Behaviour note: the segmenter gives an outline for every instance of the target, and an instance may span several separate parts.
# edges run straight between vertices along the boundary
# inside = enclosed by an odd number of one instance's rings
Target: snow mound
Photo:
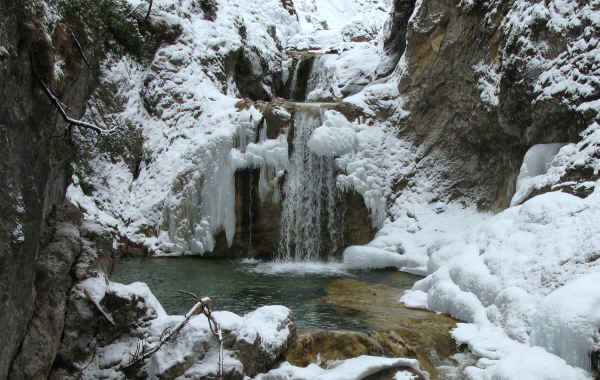
[[[376,357],[363,355],[358,357],[337,362],[325,369],[313,364],[303,368],[294,366],[285,361],[280,367],[265,374],[258,375],[254,380],[278,380],[282,379],[311,380],[317,379],[322,380],[360,380],[385,369],[399,367],[409,367],[415,369],[427,379],[430,377],[424,372],[420,371],[418,361],[414,359]]]
[[[407,261],[405,257],[399,253],[387,251],[382,249],[366,246],[350,246],[344,250],[343,257],[343,261],[345,266],[350,269],[373,269],[388,268],[392,267],[401,268],[405,266]]]
[[[467,343],[474,353],[483,357],[475,367],[468,370],[472,379],[511,379],[515,378],[542,379],[589,379],[584,371],[573,367],[591,370],[590,353],[598,349],[600,322],[600,299],[595,289],[600,277],[600,261],[597,254],[600,245],[594,237],[600,233],[600,226],[593,221],[600,219],[597,191],[586,199],[559,192],[548,193],[534,197],[523,204],[509,209],[453,236],[446,236],[446,242],[428,244],[429,260],[427,266],[429,275],[416,283],[401,299],[407,306],[420,307],[449,314],[468,323],[460,325],[453,333],[458,342]]]
[[[600,272],[585,275],[564,285],[554,291],[542,300],[535,318],[540,322],[535,324],[531,340],[533,345],[545,347],[551,352],[565,359],[566,363],[583,368],[591,368],[590,352],[600,349],[600,293],[598,289],[600,282]]]
[[[355,150],[358,144],[356,135],[351,123],[340,113],[335,111],[326,111],[323,116],[323,125],[314,130],[308,142],[309,149],[315,154],[323,156],[337,156],[352,152]]]

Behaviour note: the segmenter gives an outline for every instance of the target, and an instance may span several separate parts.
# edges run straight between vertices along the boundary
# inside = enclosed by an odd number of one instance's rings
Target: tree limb
[[[153,4],[153,0],[149,0],[149,6],[146,15],[144,19],[144,23],[147,23],[150,15]]]
[[[183,291],[178,291],[183,294],[191,297],[197,302],[188,312],[185,316],[184,320],[179,323],[175,328],[164,330],[159,339],[159,343],[146,351],[143,341],[139,342],[135,353],[131,354],[131,358],[128,364],[121,367],[121,369],[127,369],[141,362],[150,357],[161,349],[167,342],[176,337],[193,316],[199,314],[204,314],[208,320],[209,328],[219,343],[219,365],[218,370],[219,378],[223,380],[223,336],[221,328],[211,314],[212,300],[208,297],[200,298],[194,293]]]
[[[90,70],[91,68],[91,67],[88,60],[84,53],[83,49],[79,41],[72,31],[71,30],[71,35],[73,38],[78,48],[80,54],[85,63]]]
[[[58,110],[61,115],[66,122],[71,125],[83,128],[90,129],[100,134],[110,134],[114,132],[119,127],[117,126],[110,129],[105,129],[93,124],[79,120],[74,119],[68,116],[62,105],[60,101],[43,81],[44,80],[36,76],[41,86],[46,94]]]

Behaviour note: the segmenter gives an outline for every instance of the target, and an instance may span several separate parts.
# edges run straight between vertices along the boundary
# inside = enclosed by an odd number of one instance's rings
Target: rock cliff
[[[598,30],[593,12],[597,4],[572,2],[565,6],[534,1],[495,1],[491,2],[434,0],[419,2],[411,16],[406,10],[412,2],[400,1],[395,2],[394,25],[408,25],[406,31],[393,29],[389,43],[392,55],[405,54],[399,68],[404,73],[399,85],[400,93],[408,97],[406,108],[411,115],[403,121],[400,136],[413,136],[419,147],[417,170],[436,167],[445,199],[467,198],[476,201],[480,208],[496,210],[507,207],[515,188],[515,182],[525,151],[534,144],[568,142],[574,143],[581,140],[580,134],[598,118],[597,100],[600,95],[598,84]],[[583,171],[571,169],[562,182],[578,177],[578,183],[585,182]],[[406,45],[393,43],[394,39],[401,41],[406,39]],[[589,173],[588,179],[595,178],[598,173]]]

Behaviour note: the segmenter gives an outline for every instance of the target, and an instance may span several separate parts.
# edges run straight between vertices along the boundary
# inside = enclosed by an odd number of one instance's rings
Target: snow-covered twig
[[[93,130],[100,134],[111,134],[117,130],[118,126],[116,126],[110,129],[105,129],[98,126],[81,120],[77,120],[70,117],[68,115],[61,104],[61,102],[44,82],[41,78],[37,77],[40,84],[46,94],[58,110],[61,115],[66,122],[71,125],[84,128]]]
[[[122,369],[127,369],[144,360],[150,357],[157,352],[169,341],[179,334],[179,333],[194,315],[203,313],[207,318],[210,330],[217,339],[219,343],[219,378],[223,380],[223,341],[222,330],[214,318],[211,313],[212,300],[208,297],[201,298],[191,292],[179,291],[181,293],[192,297],[196,302],[194,306],[186,314],[184,319],[174,329],[167,329],[162,333],[157,345],[147,350],[144,346],[143,340],[138,345],[135,353],[131,355],[131,359],[127,365],[122,367]]]

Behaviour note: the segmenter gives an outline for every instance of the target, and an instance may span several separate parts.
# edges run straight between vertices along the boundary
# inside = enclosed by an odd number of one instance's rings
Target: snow
[[[356,135],[351,125],[343,115],[335,111],[325,111],[323,118],[323,125],[314,130],[308,142],[308,147],[314,153],[323,156],[339,156],[348,153],[353,152],[358,144]]]
[[[525,198],[529,196],[536,187],[536,177],[541,176],[547,173],[554,158],[560,149],[567,144],[561,143],[555,143],[553,144],[538,144],[531,147],[525,154],[519,174],[517,178],[515,195],[511,201],[511,205],[516,205],[522,202]]]
[[[427,379],[430,377],[425,373],[419,370],[419,365],[416,359],[394,358],[387,358],[362,355],[358,357],[337,362],[331,364],[326,368],[321,368],[315,364],[311,364],[303,368],[294,366],[285,361],[280,367],[265,374],[258,375],[254,380],[270,380],[287,379],[292,378],[298,380],[311,380],[315,379],[326,380],[360,380],[384,369],[400,367],[409,367],[415,369]]]
[[[404,271],[427,276],[399,298],[409,307],[420,307],[449,314],[465,321],[452,333],[482,359],[466,370],[470,379],[585,379],[590,377],[577,367],[589,369],[585,353],[598,345],[597,297],[593,291],[600,268],[598,235],[600,214],[597,193],[584,200],[565,194],[544,194],[519,205],[538,189],[558,187],[569,170],[584,167],[599,173],[600,124],[593,120],[576,143],[535,146],[526,154],[511,208],[497,215],[479,212],[472,204],[447,201],[453,183],[441,175],[451,159],[440,154],[425,155],[422,148],[403,138],[402,123],[412,100],[399,92],[398,80],[409,73],[407,58],[403,56],[390,77],[373,82],[383,58],[381,30],[392,6],[392,0],[294,0],[298,16],[290,15],[278,0],[248,2],[241,0],[219,1],[216,22],[204,20],[192,0],[183,0],[177,8],[168,0],[155,2],[157,16],[182,27],[184,33],[175,43],[162,46],[148,68],[127,57],[112,58],[104,64],[105,82],[118,85],[115,97],[126,100],[120,112],[109,115],[122,124],[131,123],[143,130],[145,156],[136,179],[123,162],[95,151],[89,174],[79,167],[66,195],[83,210],[86,217],[160,255],[202,254],[215,248],[214,234],[223,230],[230,245],[235,228],[233,175],[238,168],[261,168],[260,199],[282,200],[277,184],[289,168],[287,135],[270,140],[254,134],[263,115],[255,107],[239,107],[240,94],[232,80],[224,80],[223,59],[242,48],[247,53],[254,73],[283,71],[289,77],[292,57],[279,49],[315,55],[314,69],[308,81],[308,101],[343,100],[360,108],[365,116],[351,122],[335,111],[323,112],[320,125],[309,138],[310,151],[335,160],[338,189],[358,192],[364,200],[378,234],[367,246],[346,248],[342,264],[259,263],[254,270],[295,275],[307,271],[347,274],[349,269],[393,266]],[[600,83],[600,49],[596,26],[600,21],[599,1],[553,0],[548,1],[516,0],[508,6],[497,33],[503,34],[497,63],[473,62],[480,99],[489,110],[499,105],[500,68],[522,63],[523,71],[533,76],[535,102],[561,102],[580,114],[593,115],[600,110],[596,91]],[[369,357],[326,369],[313,366],[301,369],[285,364],[269,376],[297,376],[301,378],[360,378],[362,370],[343,377],[350,367],[368,362],[373,366],[392,363]],[[535,25],[547,26],[549,35],[566,46],[561,53],[534,33]],[[274,309],[243,322],[267,323],[269,315],[283,317],[283,311]],[[418,0],[409,22],[411,28],[419,32],[418,14],[424,2]],[[237,326],[243,318],[219,313],[222,323]],[[487,2],[485,20],[490,24],[499,2]],[[84,194],[79,178],[95,189],[93,194]],[[194,366],[193,376],[209,373],[208,367]],[[466,0],[455,4],[468,12],[474,2]],[[258,331],[249,325],[245,333],[250,340]],[[245,25],[247,38],[240,36],[238,25]],[[275,25],[275,39],[267,30],[266,25]],[[588,181],[579,185],[589,189],[598,185]],[[85,117],[94,116],[94,100]],[[227,356],[231,366],[238,365],[233,357]],[[274,332],[268,339],[280,340]]]
[[[492,107],[497,107],[500,103],[498,96],[500,91],[499,87],[500,85],[501,75],[497,71],[496,67],[487,65],[483,62],[480,62],[473,67],[474,71],[479,74],[478,87],[480,89],[481,93],[480,97],[483,102]]]
[[[398,371],[394,376],[393,380],[412,380],[416,379],[416,376],[413,374],[407,371]]]
[[[543,299],[536,314],[536,319],[540,322],[535,324],[531,340],[533,345],[544,347],[549,351],[561,357],[569,364],[583,368],[591,368],[589,352],[600,348],[600,296],[597,287],[600,282],[600,272],[587,274],[564,285],[551,293]]]
[[[274,353],[273,347],[279,347],[285,344],[291,332],[289,326],[281,326],[284,321],[291,319],[291,312],[287,307],[276,305],[270,305],[261,307],[254,311],[245,315],[239,332],[237,333],[240,338],[251,344],[253,344],[260,335],[260,344],[267,353]]]
[[[437,252],[448,249],[449,253],[432,254],[429,260],[436,260],[435,264],[428,266],[428,276],[418,282],[401,299],[407,306],[427,308],[434,311],[446,313],[468,323],[460,325],[453,333],[458,342],[467,343],[472,351],[482,357],[476,367],[468,370],[471,379],[487,379],[492,378],[511,379],[519,371],[530,374],[530,379],[589,378],[578,367],[589,370],[590,366],[588,356],[598,339],[598,295],[594,291],[600,269],[595,254],[599,248],[593,237],[600,232],[594,221],[600,216],[596,194],[584,199],[558,192],[540,195],[490,218],[453,237],[440,249],[431,244],[432,251]],[[528,364],[523,364],[522,359],[526,355]],[[544,362],[553,363],[547,367]]]
[[[401,254],[367,246],[350,246],[344,250],[343,257],[343,261],[345,266],[352,269],[373,269],[388,268],[392,267],[401,268],[406,265],[406,258]]]

